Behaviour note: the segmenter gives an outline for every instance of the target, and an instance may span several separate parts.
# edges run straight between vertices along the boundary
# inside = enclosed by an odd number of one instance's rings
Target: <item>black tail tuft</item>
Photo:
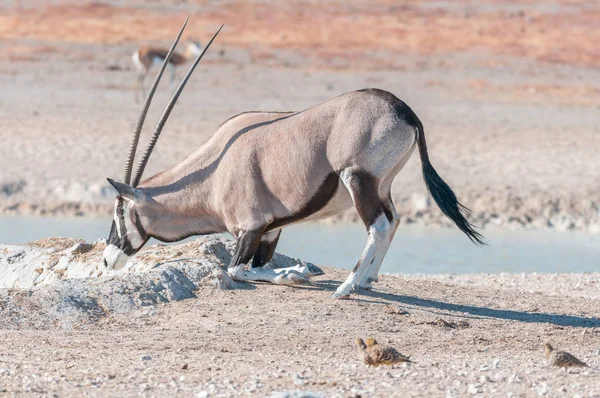
[[[445,215],[453,221],[459,229],[465,233],[472,242],[481,245],[485,245],[482,235],[474,229],[473,225],[467,220],[470,218],[470,210],[459,202],[451,188],[443,181],[430,162],[424,162],[422,166],[424,179],[428,190],[436,203]]]
[[[428,190],[436,203],[445,215],[453,221],[459,229],[465,233],[472,242],[481,245],[485,245],[482,235],[476,231],[469,221],[470,215],[470,210],[459,202],[451,188],[445,183],[433,167],[429,159],[425,137],[422,124],[415,114],[414,121],[417,131],[417,142],[422,165],[423,176]]]

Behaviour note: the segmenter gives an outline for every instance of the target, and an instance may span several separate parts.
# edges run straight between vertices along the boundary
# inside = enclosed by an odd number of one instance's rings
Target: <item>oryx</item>
[[[438,175],[429,160],[422,123],[409,106],[389,92],[373,89],[353,91],[300,112],[248,112],[233,117],[223,123],[209,140],[183,161],[140,183],[146,163],[170,112],[190,75],[218,33],[216,33],[192,66],[170,101],[159,123],[149,146],[131,183],[131,170],[141,128],[157,84],[184,28],[184,24],[152,86],[140,116],[125,169],[124,183],[108,180],[118,192],[111,231],[103,262],[110,268],[119,268],[152,237],[162,241],[172,242],[194,235],[228,232],[238,240],[228,271],[235,280],[261,280],[276,283],[290,283],[299,275],[305,277],[311,273],[301,267],[291,270],[277,271],[259,269],[272,258],[283,227],[340,213],[354,206],[367,229],[367,242],[360,260],[332,297],[345,298],[356,288],[369,288],[377,278],[379,267],[400,222],[390,194],[391,183],[418,145],[426,187],[439,207],[474,243],[483,244],[482,237],[467,220],[468,210],[460,204],[451,189]],[[252,259],[252,269],[244,269]]]

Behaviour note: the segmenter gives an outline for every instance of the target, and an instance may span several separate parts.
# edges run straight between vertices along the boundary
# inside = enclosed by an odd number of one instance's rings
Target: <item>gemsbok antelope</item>
[[[138,102],[140,93],[142,97],[146,95],[144,84],[145,78],[151,69],[155,67],[159,67],[164,61],[169,50],[164,48],[146,46],[138,49],[132,55],[133,63],[137,73],[137,83],[135,91],[135,101]],[[175,53],[172,54],[167,63],[170,70],[170,85],[172,89],[174,88],[176,73],[176,68],[190,61],[201,53],[201,46],[199,42],[193,41],[188,43],[184,54]]]
[[[315,270],[300,266],[275,270],[260,268],[271,259],[283,228],[291,224],[324,218],[344,211],[354,206],[367,229],[367,242],[360,260],[332,297],[345,298],[357,288],[369,289],[378,276],[378,271],[399,223],[390,192],[392,181],[418,146],[425,183],[434,200],[444,213],[475,243],[483,245],[483,238],[468,221],[468,209],[461,205],[448,185],[441,179],[429,160],[422,122],[409,107],[391,93],[377,89],[356,90],[300,112],[248,112],[233,117],[222,124],[211,138],[187,158],[174,166],[140,183],[144,168],[169,115],[192,72],[216,36],[218,31],[195,61],[170,101],[143,156],[133,180],[131,172],[139,137],[147,110],[159,80],[184,28],[185,23],[159,71],[143,107],[133,138],[125,170],[124,183],[108,180],[118,192],[108,244],[103,254],[105,266],[119,270],[151,237],[170,242],[193,236],[227,231],[237,239],[237,245],[228,270],[233,279],[240,281],[264,281],[282,284],[291,284],[312,276]],[[251,259],[251,269],[246,268]]]

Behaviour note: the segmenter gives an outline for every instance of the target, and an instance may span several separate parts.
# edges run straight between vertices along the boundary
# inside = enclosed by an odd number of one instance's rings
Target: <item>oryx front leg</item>
[[[340,177],[348,190],[351,196],[356,209],[359,215],[365,224],[368,234],[366,246],[360,259],[346,280],[336,291],[331,298],[346,298],[357,288],[358,288],[365,277],[369,268],[375,260],[379,252],[385,249],[385,242],[391,228],[391,224],[386,215],[378,194],[378,182],[372,175],[360,170],[345,169],[340,173]]]
[[[244,267],[252,258],[259,246],[264,229],[264,228],[257,229],[246,231],[241,231],[237,240],[237,243],[235,251],[227,271],[234,280],[243,281],[248,280],[245,276]]]
[[[273,255],[279,234],[279,231],[270,232],[263,235],[264,228],[255,230],[242,232],[239,237],[237,247],[228,269],[229,274],[234,280],[241,281],[260,281],[276,284],[291,285],[305,282],[311,276],[320,274],[308,266],[299,265],[292,267],[277,269],[265,269],[259,268],[245,269],[246,264],[248,264],[253,256],[259,256],[259,262],[268,261]],[[263,250],[260,249],[262,244]]]
[[[281,229],[280,229],[267,232],[261,237],[261,241],[253,258],[252,264],[252,268],[257,268],[261,267],[267,263],[271,260],[275,252],[276,247],[281,233]]]

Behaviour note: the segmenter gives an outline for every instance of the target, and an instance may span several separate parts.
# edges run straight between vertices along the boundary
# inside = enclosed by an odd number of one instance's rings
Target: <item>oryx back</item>
[[[172,169],[142,183],[141,187],[159,186],[171,181],[185,181],[187,176],[196,175],[197,196],[205,203],[209,202],[226,222],[228,229],[250,229],[249,221],[259,223],[269,221],[270,229],[293,223],[326,217],[346,210],[352,206],[352,200],[340,177],[341,171],[347,169],[361,170],[381,182],[396,174],[414,149],[416,134],[415,115],[405,104],[391,94],[378,90],[363,90],[346,94],[301,112],[252,112],[239,115],[222,124],[213,136],[194,154]]]

